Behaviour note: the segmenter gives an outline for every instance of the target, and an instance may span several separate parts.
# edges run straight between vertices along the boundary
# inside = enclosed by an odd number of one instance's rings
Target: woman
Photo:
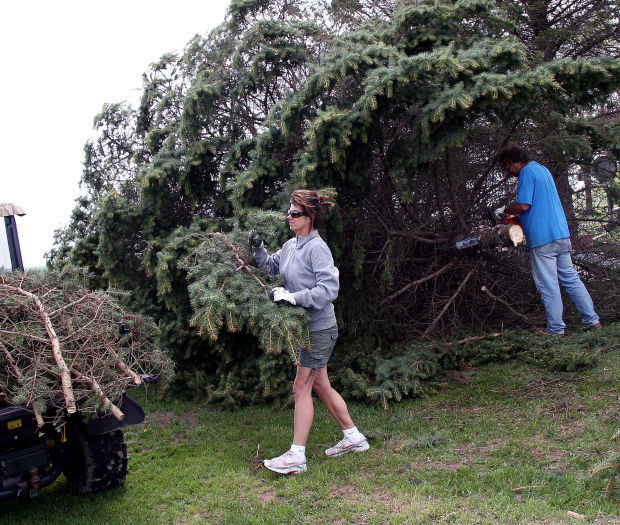
[[[289,451],[276,458],[264,460],[265,467],[280,474],[297,474],[307,470],[305,448],[314,415],[312,392],[317,394],[343,431],[344,439],[324,452],[329,456],[339,456],[350,451],[361,452],[369,449],[369,445],[364,435],[358,431],[350,416],[344,399],[331,387],[326,366],[335,344],[338,334],[333,304],[339,290],[339,273],[333,262],[330,250],[318,233],[324,214],[333,204],[312,190],[295,190],[291,196],[290,209],[287,214],[290,229],[296,233],[296,237],[287,241],[279,251],[270,256],[261,243],[254,253],[258,267],[272,274],[279,273],[284,277],[285,287],[273,288],[272,295],[275,302],[282,302],[304,307],[310,317],[309,326],[311,342],[311,352],[305,349],[299,349],[299,363],[293,388],[295,402],[293,442]]]

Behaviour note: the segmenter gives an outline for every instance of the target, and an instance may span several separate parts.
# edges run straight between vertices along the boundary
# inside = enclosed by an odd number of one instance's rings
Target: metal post
[[[24,268],[21,253],[15,217],[12,215],[4,217],[9,249],[10,259],[11,257],[12,270],[14,271],[18,269],[22,272],[24,272]]]

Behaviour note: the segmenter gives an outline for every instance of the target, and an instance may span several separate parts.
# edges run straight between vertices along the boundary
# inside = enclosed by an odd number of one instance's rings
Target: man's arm
[[[531,206],[530,204],[518,203],[513,203],[505,208],[504,213],[509,214],[513,214],[518,215],[525,212],[529,210]]]

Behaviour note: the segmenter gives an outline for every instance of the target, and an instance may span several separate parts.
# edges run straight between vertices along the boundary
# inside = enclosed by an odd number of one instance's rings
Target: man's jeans
[[[553,334],[563,334],[566,326],[562,319],[563,307],[559,284],[560,283],[582,316],[582,322],[587,325],[592,325],[599,322],[599,318],[594,309],[592,300],[589,294],[573,266],[570,254],[571,248],[570,238],[564,238],[530,249],[530,257],[532,272],[536,286],[541,295],[546,310],[547,324],[547,331]]]

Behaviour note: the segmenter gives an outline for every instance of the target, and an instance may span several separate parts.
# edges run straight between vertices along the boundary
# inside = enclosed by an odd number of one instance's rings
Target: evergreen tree
[[[274,221],[294,188],[334,187],[339,205],[323,232],[341,272],[341,294],[336,304],[345,352],[336,353],[333,368],[349,394],[359,391],[377,398],[409,396],[419,388],[403,379],[409,358],[402,358],[402,347],[421,337],[450,336],[464,331],[542,317],[531,296],[534,291],[522,252],[454,253],[454,242],[487,220],[488,212],[513,199],[514,192],[495,163],[495,154],[507,140],[519,141],[556,176],[569,217],[573,217],[570,175],[591,165],[601,155],[620,156],[618,122],[605,117],[616,108],[620,66],[617,56],[617,6],[599,0],[575,0],[569,3],[509,1],[277,0],[232,0],[225,23],[207,36],[192,39],[182,56],[166,55],[145,74],[144,95],[137,113],[121,105],[104,108],[100,137],[87,152],[84,180],[87,198],[77,208],[73,225],[59,235],[54,261],[72,260],[98,270],[101,280],[131,291],[131,305],[156,317],[177,364],[180,383],[207,386],[213,398],[236,404],[255,400],[257,362],[264,392],[284,392],[291,371],[282,353],[270,353],[263,337],[271,315],[285,315],[266,302],[254,322],[246,309],[263,292],[243,285],[251,273],[235,271],[233,254],[237,250],[246,265],[251,261],[243,237],[262,224],[271,232],[270,246],[277,250],[288,234],[284,221]],[[448,362],[432,350],[422,358],[420,381]],[[507,296],[524,313],[519,318],[480,290],[484,283],[497,296]],[[592,264],[584,277],[595,277],[604,286],[614,286],[614,276]],[[615,299],[597,304],[600,314],[618,315]]]

